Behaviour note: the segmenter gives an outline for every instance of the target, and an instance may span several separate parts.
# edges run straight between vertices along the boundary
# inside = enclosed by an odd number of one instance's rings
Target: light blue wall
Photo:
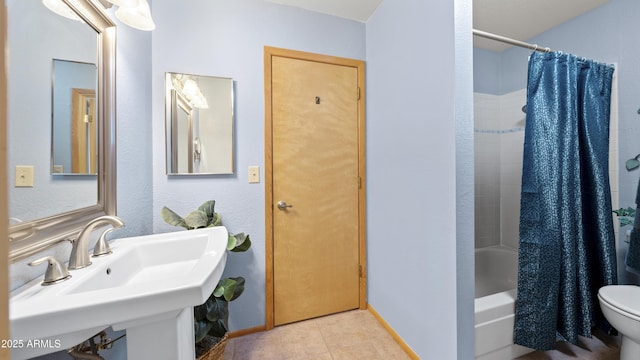
[[[477,92],[489,94],[500,94],[501,62],[501,53],[478,48],[473,48],[473,79],[474,91]]]
[[[191,0],[179,2],[155,1],[152,10],[157,27],[153,34],[152,61],[153,151],[153,208],[151,213],[155,232],[182,230],[164,224],[160,217],[160,210],[164,205],[183,215],[196,208],[203,202],[210,199],[216,199],[216,209],[231,232],[249,232],[253,243],[252,250],[247,253],[231,254],[227,264],[226,273],[232,276],[244,276],[247,280],[245,293],[231,304],[230,327],[231,331],[265,325],[265,284],[264,139],[264,81],[263,46],[272,46],[357,59],[365,59],[365,24],[259,0]],[[164,74],[169,71],[212,76],[232,77],[235,83],[235,176],[166,177],[165,172],[164,85]],[[247,168],[251,165],[259,165],[261,169],[261,184],[248,184]]]
[[[117,24],[117,51],[116,70],[117,94],[116,98],[117,140],[117,214],[126,221],[126,227],[112,233],[114,238],[151,234],[153,230],[153,223],[155,216],[153,207],[152,140],[152,121],[151,44],[152,33],[136,30],[117,21],[111,9],[111,17]]]
[[[367,24],[367,171],[368,301],[422,359],[456,359],[458,354],[457,281],[456,196],[456,87],[456,62],[454,20],[454,2],[447,1],[386,0],[382,2]],[[460,19],[470,51],[470,22],[463,23],[471,18],[468,13]],[[467,97],[463,100],[470,112],[470,67],[467,67]],[[470,315],[468,303],[460,308],[465,315]],[[473,344],[472,339],[463,339],[467,348]],[[472,246],[468,243],[460,250],[469,252]],[[463,345],[460,355],[469,354]],[[472,324],[462,324],[470,329]]]
[[[640,116],[637,112],[640,106],[640,46],[637,46],[637,34],[640,34],[640,23],[635,15],[640,14],[640,2],[632,0],[613,0],[607,4],[531,39],[522,39],[528,42],[607,63],[617,63],[619,106],[619,175],[620,192],[619,197],[620,207],[633,206],[639,177],[638,171],[627,172],[624,166],[625,161],[640,153]],[[526,87],[527,61],[530,50],[514,47],[503,52],[485,56],[484,50],[474,49],[474,87],[477,92],[492,88],[491,82],[497,83],[500,87],[492,94],[504,94]],[[619,275],[621,283],[637,283],[637,278],[626,272],[623,265],[623,257],[619,257]],[[492,73],[498,63],[499,69],[494,78],[480,76],[482,72]],[[625,254],[627,245],[621,242],[621,255]]]

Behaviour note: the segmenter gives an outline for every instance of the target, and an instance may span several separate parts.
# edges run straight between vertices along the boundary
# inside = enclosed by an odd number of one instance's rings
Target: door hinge
[[[360,177],[358,177],[358,189],[361,189],[362,187],[362,178]]]
[[[361,279],[364,275],[363,266],[361,265],[359,265],[359,276]]]
[[[360,87],[357,87],[357,100],[360,100],[361,98],[361,91]]]

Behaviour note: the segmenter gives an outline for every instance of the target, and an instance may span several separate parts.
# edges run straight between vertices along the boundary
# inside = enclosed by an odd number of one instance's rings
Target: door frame
[[[9,216],[8,207],[8,156],[7,152],[8,146],[8,138],[7,134],[8,126],[8,112],[7,108],[8,102],[8,88],[7,84],[8,68],[8,64],[6,60],[8,56],[7,37],[7,18],[6,1],[0,5],[0,47],[2,50],[2,57],[0,57],[0,172],[0,208],[0,239],[8,239],[8,220]],[[4,339],[6,340],[10,339],[9,328],[9,280],[8,275],[9,271],[8,258],[9,251],[8,246],[8,241],[0,241],[0,340]],[[10,349],[0,347],[0,359],[10,359]]]
[[[273,229],[274,225],[273,190],[273,143],[272,132],[273,128],[272,115],[272,57],[282,57],[357,68],[358,95],[358,162],[359,188],[358,192],[359,260],[360,269],[359,286],[359,307],[363,310],[367,308],[366,283],[366,201],[365,158],[365,65],[364,61],[298,51],[280,48],[264,46],[265,122],[265,273],[266,277],[265,284],[266,315],[265,326],[267,330],[273,329],[275,325],[274,310],[275,305],[274,292],[274,263],[273,259],[274,245]]]

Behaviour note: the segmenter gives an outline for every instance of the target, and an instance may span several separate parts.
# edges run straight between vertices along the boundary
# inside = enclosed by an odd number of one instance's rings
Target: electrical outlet
[[[248,169],[248,182],[251,183],[259,183],[260,181],[260,170],[259,166],[249,166]]]
[[[34,187],[34,166],[16,166],[15,171],[15,187]]]

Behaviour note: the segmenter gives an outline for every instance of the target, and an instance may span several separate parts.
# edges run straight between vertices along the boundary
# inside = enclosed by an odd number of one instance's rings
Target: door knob
[[[285,209],[289,208],[293,207],[293,205],[289,205],[284,201],[279,201],[277,204],[278,209],[281,210],[287,210]]]

